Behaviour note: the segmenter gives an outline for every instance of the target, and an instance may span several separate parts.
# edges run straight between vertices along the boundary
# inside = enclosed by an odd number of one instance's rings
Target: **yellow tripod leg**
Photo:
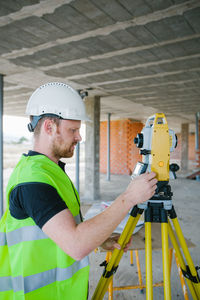
[[[170,268],[169,259],[168,240],[168,223],[164,222],[161,223],[162,242],[162,248],[163,266],[163,272],[164,290],[164,299],[167,300],[171,300],[171,293],[170,274]]]
[[[108,287],[108,300],[113,300],[113,280],[111,280]],[[109,252],[108,259],[107,261],[109,261],[112,255],[112,252]]]
[[[190,254],[184,237],[180,226],[177,218],[178,217],[174,218],[173,217],[172,221],[176,232],[182,249],[185,257],[188,264],[191,275],[197,282],[193,282],[193,285],[196,292],[197,298],[198,299],[200,299],[200,282],[198,276],[197,271],[194,265]]]
[[[175,253],[174,254],[176,263],[179,274],[181,285],[183,292],[184,298],[185,300],[189,300],[187,289],[187,288],[184,278],[180,265],[180,264],[177,257]]]
[[[141,269],[140,265],[139,256],[138,250],[135,250],[136,262],[137,266],[138,276],[139,282],[140,290],[143,294],[143,288],[140,287],[143,285],[142,278]]]
[[[152,251],[151,232],[151,222],[145,222],[145,252],[146,270],[146,299],[148,300],[152,300],[153,298],[153,288],[152,269]]]
[[[133,232],[141,215],[139,211],[136,217],[130,216],[124,229],[118,241],[121,247],[121,250],[115,249],[114,250],[110,260],[106,267],[104,272],[100,279],[98,284],[92,297],[92,300],[99,300],[103,299],[104,295],[106,292],[111,279],[113,278],[113,274],[112,274],[116,267],[118,267],[120,261],[123,255],[123,249],[130,239]]]
[[[186,271],[186,266],[180,249],[176,238],[174,233],[170,222],[168,222],[168,230],[171,241],[177,257],[182,270]],[[193,283],[192,281],[186,278],[185,278],[187,283],[192,296],[193,300],[198,300],[198,298],[194,288]]]

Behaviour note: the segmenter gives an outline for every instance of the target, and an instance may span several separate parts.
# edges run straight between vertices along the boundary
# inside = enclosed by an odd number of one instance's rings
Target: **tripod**
[[[200,279],[191,257],[184,237],[180,226],[177,217],[171,198],[171,187],[167,184],[161,187],[162,192],[165,191],[163,196],[158,189],[156,193],[147,203],[134,206],[130,214],[130,216],[122,233],[118,241],[121,247],[121,250],[115,249],[109,262],[105,264],[105,268],[94,293],[91,300],[99,300],[103,299],[104,295],[108,288],[108,286],[114,274],[117,270],[119,263],[123,255],[123,249],[130,239],[139,219],[144,211],[145,231],[145,250],[146,272],[146,299],[151,300],[153,299],[152,261],[151,226],[151,222],[156,222],[161,223],[162,251],[163,269],[163,275],[164,297],[165,300],[171,300],[170,271],[168,249],[168,234],[170,238],[184,276],[185,277],[193,299],[198,300],[200,299]],[[176,237],[177,234],[179,242],[188,265],[186,265]],[[172,228],[171,221],[172,221],[176,234],[176,236]]]

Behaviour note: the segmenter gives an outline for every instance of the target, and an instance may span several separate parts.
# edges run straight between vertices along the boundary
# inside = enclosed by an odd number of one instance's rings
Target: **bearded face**
[[[79,132],[81,123],[80,121],[72,120],[61,120],[59,124],[57,126],[56,132],[52,141],[52,152],[54,156],[60,159],[61,158],[69,158],[73,156],[75,147],[78,142],[81,141],[81,137]]]

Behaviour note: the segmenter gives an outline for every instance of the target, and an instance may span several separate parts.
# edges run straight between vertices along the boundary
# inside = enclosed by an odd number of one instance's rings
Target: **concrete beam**
[[[123,59],[129,54],[133,55],[133,53],[138,53],[144,50],[150,50],[150,51],[154,49],[166,46],[171,45],[173,46],[175,43],[179,43],[199,38],[200,34],[197,33],[179,38],[174,39],[170,39],[166,41],[158,42],[151,44],[139,46],[130,47],[126,47],[125,49],[118,50],[102,53],[104,54],[99,54],[86,57],[76,60],[76,59],[58,63],[56,64],[52,64],[49,66],[40,66],[41,70],[45,71],[53,69],[60,68],[76,64],[80,64],[89,63],[95,61],[107,59],[112,58],[116,56],[120,56],[124,55]],[[26,49],[23,51],[30,51],[26,53],[25,53],[21,50],[17,51],[17,50],[12,53],[6,53],[1,56],[7,59],[14,58],[26,55],[31,55],[37,51],[30,50],[33,48],[29,48],[28,50]],[[38,49],[38,51],[42,50],[44,49]],[[171,59],[166,60],[169,62],[170,60]],[[67,40],[66,43],[64,44],[67,44]]]
[[[8,14],[10,15],[1,16],[0,19],[0,27],[4,26],[13,22],[17,20],[25,19],[29,17],[34,15],[35,16],[41,17],[42,16],[45,14],[52,13],[56,10],[55,9],[65,4],[68,4],[74,0],[55,0],[57,1],[51,0],[43,0],[43,1],[36,4],[24,6],[23,8],[18,11]]]

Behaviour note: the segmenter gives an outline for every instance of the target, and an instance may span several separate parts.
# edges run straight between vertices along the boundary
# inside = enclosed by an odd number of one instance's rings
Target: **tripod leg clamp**
[[[194,276],[192,275],[188,265],[186,266],[186,270],[181,269],[184,276],[184,277],[188,279],[194,283],[200,283],[200,279],[198,273],[197,274],[197,276]],[[199,268],[200,270],[200,267],[196,267],[197,272]]]
[[[118,268],[118,266],[114,267],[109,271],[106,270],[107,265],[108,265],[107,261],[103,261],[100,265],[101,266],[105,266],[105,268],[102,275],[104,278],[108,278],[115,274]]]

